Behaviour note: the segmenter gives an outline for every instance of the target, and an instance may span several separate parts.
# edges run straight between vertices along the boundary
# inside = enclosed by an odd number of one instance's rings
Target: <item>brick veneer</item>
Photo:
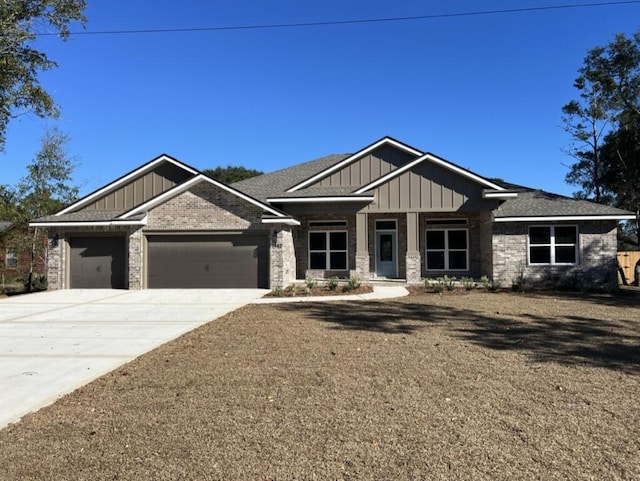
[[[573,286],[577,284],[600,286],[616,279],[617,227],[615,220],[606,222],[568,222],[554,225],[577,225],[579,238],[579,263],[569,266],[527,265],[527,240],[529,223],[495,223],[493,229],[493,279],[508,288],[522,274],[527,284],[535,286],[558,286],[562,285]]]

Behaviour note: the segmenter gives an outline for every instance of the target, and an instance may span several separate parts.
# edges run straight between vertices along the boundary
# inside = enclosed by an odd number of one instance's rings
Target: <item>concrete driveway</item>
[[[58,398],[152,349],[218,317],[260,298],[269,291],[256,289],[174,290],[66,290],[46,292],[0,299],[0,429],[24,415],[52,403]]]

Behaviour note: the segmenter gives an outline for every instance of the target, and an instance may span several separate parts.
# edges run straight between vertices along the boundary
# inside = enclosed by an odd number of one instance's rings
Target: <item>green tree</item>
[[[32,112],[42,118],[58,116],[59,111],[53,99],[39,83],[38,74],[56,67],[57,63],[49,58],[45,53],[36,49],[34,45],[38,28],[56,32],[62,40],[67,40],[70,34],[69,23],[76,21],[84,25],[86,21],[83,11],[86,6],[86,0],[1,0],[0,5],[0,149],[4,148],[7,125],[11,119],[24,112]]]
[[[240,166],[229,166],[225,167],[217,167],[214,169],[204,169],[202,172],[206,175],[222,183],[229,184],[243,180],[263,174],[263,172],[258,170],[250,169]]]
[[[68,153],[69,137],[55,128],[45,132],[41,140],[41,147],[34,160],[27,167],[27,173],[15,187],[0,186],[0,209],[8,220],[12,221],[14,226],[11,230],[12,236],[11,242],[19,251],[29,251],[31,255],[28,286],[32,286],[33,267],[37,256],[46,259],[46,251],[43,246],[43,233],[39,227],[29,228],[29,221],[54,213],[76,198],[79,188],[73,184],[72,175],[77,163]]]
[[[635,232],[637,241],[640,230],[640,129],[640,30],[630,37],[619,33],[608,45],[591,49],[585,58],[575,85],[580,93],[580,100],[574,100],[563,107],[565,127],[574,142],[571,151],[577,159],[566,179],[569,183],[580,186],[582,190],[576,195],[608,203],[636,213]]]

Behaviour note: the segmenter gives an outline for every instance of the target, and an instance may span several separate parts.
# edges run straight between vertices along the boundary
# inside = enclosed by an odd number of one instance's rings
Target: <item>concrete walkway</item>
[[[0,429],[24,415],[51,403],[61,396],[161,345],[195,328],[251,302],[269,291],[256,289],[172,290],[131,291],[121,290],[63,290],[16,296],[0,300]]]

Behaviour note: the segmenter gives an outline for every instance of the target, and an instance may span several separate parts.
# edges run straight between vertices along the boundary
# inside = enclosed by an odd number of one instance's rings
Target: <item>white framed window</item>
[[[530,226],[528,234],[528,260],[530,265],[570,265],[577,264],[578,260],[578,237],[577,226],[573,225],[559,225],[557,226]]]
[[[348,252],[347,231],[337,230],[330,231],[310,231],[308,240],[309,252],[309,269],[316,270],[348,270]]]
[[[5,268],[8,269],[17,269],[18,267],[18,256],[16,251],[11,250],[7,250],[5,260]]]
[[[426,231],[426,254],[425,258],[426,270],[431,271],[469,271],[469,253],[468,228],[454,228],[434,226],[429,225]]]

